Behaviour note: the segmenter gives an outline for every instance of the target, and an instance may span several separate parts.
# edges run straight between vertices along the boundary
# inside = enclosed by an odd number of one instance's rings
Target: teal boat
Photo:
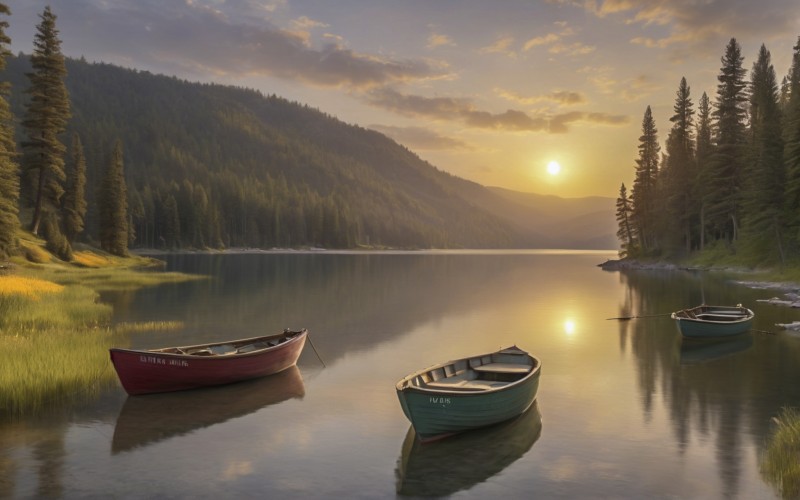
[[[494,352],[442,363],[413,373],[405,377],[396,384],[397,393],[402,409],[414,428],[417,436],[423,442],[431,441],[464,431],[496,424],[519,416],[529,408],[535,399],[538,390],[541,367],[540,360],[515,346]]]
[[[752,326],[754,315],[753,311],[739,304],[735,306],[715,306],[703,305],[675,312],[670,315],[676,322],[680,333],[686,338],[718,338],[738,335],[749,331]]]

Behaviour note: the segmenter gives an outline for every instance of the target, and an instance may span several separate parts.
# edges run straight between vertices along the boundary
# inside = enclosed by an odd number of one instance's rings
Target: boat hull
[[[501,388],[477,392],[469,392],[425,389],[398,383],[397,394],[403,411],[412,424],[420,441],[431,441],[469,430],[489,426],[512,419],[523,413],[533,404],[538,391],[540,375],[540,363],[535,359],[534,369],[522,379]]]
[[[731,337],[745,333],[752,328],[754,313],[749,309],[741,307],[709,306],[700,306],[695,308],[673,313],[672,317],[676,322],[679,331],[685,338],[702,339]],[[689,312],[695,312],[696,318],[689,317]]]
[[[296,364],[306,341],[307,334],[305,330],[299,334],[276,346],[245,353],[220,356],[201,356],[163,352],[159,350],[135,350],[115,348],[110,349],[110,357],[123,387],[129,395],[134,395],[178,391],[227,384],[266,376],[280,372]],[[234,341],[230,343],[240,343],[244,341],[259,342],[280,335]]]

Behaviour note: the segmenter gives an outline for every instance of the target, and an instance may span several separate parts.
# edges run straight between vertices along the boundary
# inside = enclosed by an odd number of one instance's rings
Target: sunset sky
[[[651,105],[662,144],[668,133],[676,91],[681,77],[686,76],[695,106],[704,91],[714,100],[721,57],[731,36],[740,41],[748,74],[762,42],[770,52],[779,80],[787,74],[800,30],[800,3],[796,0],[490,0],[5,0],[12,13],[9,19],[12,52],[31,53],[39,13],[49,4],[56,15],[64,55],[202,81],[253,88],[307,104],[344,121],[383,132],[442,170],[490,186],[568,197],[597,195],[615,197],[623,181],[630,188],[644,108]]]

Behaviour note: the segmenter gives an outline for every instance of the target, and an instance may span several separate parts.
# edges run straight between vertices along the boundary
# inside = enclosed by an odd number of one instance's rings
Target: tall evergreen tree
[[[98,208],[99,216],[99,236],[101,248],[115,255],[126,256],[128,247],[128,224],[127,201],[127,191],[124,173],[122,143],[118,139],[102,180],[100,191],[97,196],[99,204]]]
[[[631,201],[627,193],[626,185],[622,183],[620,189],[619,196],[616,201],[616,220],[618,224],[618,230],[616,234],[621,246],[620,257],[624,257],[635,254],[635,248],[633,228],[630,220],[631,214]]]
[[[782,219],[785,176],[783,162],[783,148],[782,127],[778,83],[769,52],[763,44],[751,72],[750,97],[750,141],[746,167],[746,173],[742,198],[742,231],[747,243],[756,254],[763,256],[771,248],[775,248],[782,265],[785,261],[782,240],[783,224]]]
[[[713,226],[719,238],[737,239],[739,226],[739,210],[743,163],[742,158],[746,141],[747,85],[744,79],[746,72],[742,67],[743,59],[740,47],[736,39],[732,38],[726,48],[725,55],[721,58],[722,65],[718,80],[717,95],[713,114],[716,126],[716,146],[709,165],[709,177],[715,181],[705,186],[706,193],[703,199],[706,209],[707,219]]]
[[[784,166],[787,178],[786,185],[786,196],[785,207],[787,223],[790,231],[790,240],[796,250],[800,245],[800,36],[794,48],[793,59],[788,78],[789,84],[788,99],[784,124],[784,138],[785,142],[784,155]]]
[[[658,142],[657,130],[650,106],[647,106],[642,123],[642,134],[639,139],[639,156],[636,161],[635,174],[631,197],[632,201],[632,219],[641,249],[645,252],[650,252],[656,248],[656,183],[658,172],[660,149]]]
[[[31,84],[27,91],[30,97],[27,107],[27,114],[22,123],[27,132],[27,139],[22,142],[24,156],[23,161],[23,169],[32,176],[35,184],[33,188],[34,212],[31,228],[34,234],[38,234],[40,224],[44,213],[57,212],[63,192],[65,147],[58,137],[65,131],[70,115],[70,101],[64,81],[66,74],[64,57],[61,51],[61,44],[56,27],[56,17],[48,6],[40,16],[41,22],[37,27],[31,61],[33,72],[27,74]]]
[[[709,174],[710,170],[709,163],[713,152],[711,112],[710,101],[705,91],[699,100],[696,141],[696,176],[693,186],[694,198],[699,205],[699,230],[699,249],[703,250],[705,246],[706,228],[706,207],[704,198],[705,186],[714,181]]]
[[[10,84],[6,82],[0,82],[0,258],[7,257],[14,249],[16,245],[16,231],[20,225],[18,216],[19,182],[18,169],[15,158],[16,154],[12,113],[7,99],[10,92]],[[7,21],[3,20],[0,23],[0,72],[4,71],[6,64],[6,59],[10,54],[7,47],[10,43],[10,39],[5,32],[9,25]],[[0,3],[0,14],[10,15],[10,11],[6,4]]]
[[[72,139],[70,161],[67,166],[66,179],[66,187],[63,199],[62,210],[62,217],[65,235],[70,243],[74,242],[77,237],[83,232],[87,207],[85,197],[86,175],[86,164],[83,147],[78,134],[74,133]]]
[[[694,111],[689,87],[684,76],[677,91],[674,107],[674,115],[669,119],[673,124],[667,139],[666,146],[667,160],[662,164],[663,184],[668,222],[665,226],[670,235],[670,240],[680,240],[686,252],[691,251],[692,239],[692,229],[696,212],[692,187],[695,181],[694,156]]]

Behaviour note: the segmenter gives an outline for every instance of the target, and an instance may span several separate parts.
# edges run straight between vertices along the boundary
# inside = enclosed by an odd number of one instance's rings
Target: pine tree
[[[16,246],[16,231],[20,225],[18,215],[19,185],[18,169],[15,159],[16,154],[14,137],[13,118],[7,98],[10,92],[10,86],[8,82],[1,82],[0,87],[0,258],[6,257],[13,252]],[[4,19],[0,24],[0,72],[4,70],[6,65],[6,58],[11,54],[6,46],[10,43],[10,39],[5,32],[9,25]],[[4,4],[0,3],[0,14],[10,15],[10,9]]]
[[[694,111],[690,95],[690,88],[683,77],[675,96],[674,115],[669,119],[673,124],[666,143],[667,160],[662,163],[662,173],[665,178],[663,188],[665,192],[666,208],[668,222],[665,226],[672,241],[680,239],[686,252],[691,251],[692,239],[692,227],[696,211],[692,187],[695,179],[694,162],[694,139],[693,135]]]
[[[785,176],[783,162],[782,120],[779,102],[779,90],[776,76],[769,52],[763,44],[751,72],[750,97],[750,129],[751,133],[742,201],[742,226],[743,238],[754,253],[760,256],[767,254],[772,247],[776,249],[782,266],[785,260],[782,239],[783,224],[782,219],[783,195],[785,187]]]
[[[34,203],[34,213],[31,226],[33,234],[38,234],[39,229],[44,213],[57,212],[59,208],[65,179],[64,166],[65,146],[59,141],[59,135],[65,131],[70,115],[70,103],[64,80],[66,73],[64,57],[61,51],[61,44],[56,27],[56,17],[48,6],[40,16],[41,22],[37,27],[31,61],[33,72],[27,74],[31,85],[27,91],[30,96],[26,117],[22,123],[27,132],[27,139],[22,142],[23,154],[23,170],[32,177],[34,184],[32,196]]]
[[[622,258],[629,256],[634,256],[636,252],[634,238],[633,228],[630,221],[631,211],[631,201],[627,193],[626,185],[622,183],[620,188],[620,192],[616,202],[616,220],[618,224],[618,230],[616,235],[620,242],[621,249],[619,253]]]
[[[785,211],[792,242],[795,248],[800,247],[800,36],[794,48],[793,59],[788,78],[789,82],[789,93],[784,124],[784,166],[787,178],[785,196]]]
[[[128,247],[128,224],[127,201],[127,191],[124,173],[122,143],[118,140],[116,144],[101,184],[101,190],[98,194],[99,228],[99,236],[101,248],[115,255],[126,256]]]
[[[712,132],[710,101],[705,91],[699,100],[696,142],[696,175],[693,185],[694,198],[699,204],[699,250],[705,249],[706,224],[706,210],[703,195],[705,191],[704,187],[713,181],[709,174],[710,170],[709,165],[710,159],[713,153]]]
[[[747,94],[744,78],[746,71],[742,67],[743,60],[740,47],[736,39],[732,38],[726,48],[726,52],[721,61],[722,65],[718,80],[717,95],[713,114],[716,126],[716,146],[709,165],[709,177],[715,181],[705,186],[707,190],[703,200],[706,210],[707,220],[714,228],[720,238],[727,238],[734,242],[738,236],[740,195],[743,164],[742,158],[746,141]]]
[[[635,175],[631,197],[632,201],[632,220],[642,251],[649,252],[655,249],[656,245],[655,225],[656,221],[656,186],[660,149],[658,142],[657,131],[650,106],[647,106],[642,123],[642,135],[639,139],[640,143],[638,147],[639,156],[636,162]]]
[[[66,179],[66,187],[63,199],[62,210],[62,219],[66,238],[71,244],[83,232],[84,228],[87,205],[85,198],[86,174],[86,164],[83,147],[78,134],[74,132],[72,140],[70,161],[67,166]]]

